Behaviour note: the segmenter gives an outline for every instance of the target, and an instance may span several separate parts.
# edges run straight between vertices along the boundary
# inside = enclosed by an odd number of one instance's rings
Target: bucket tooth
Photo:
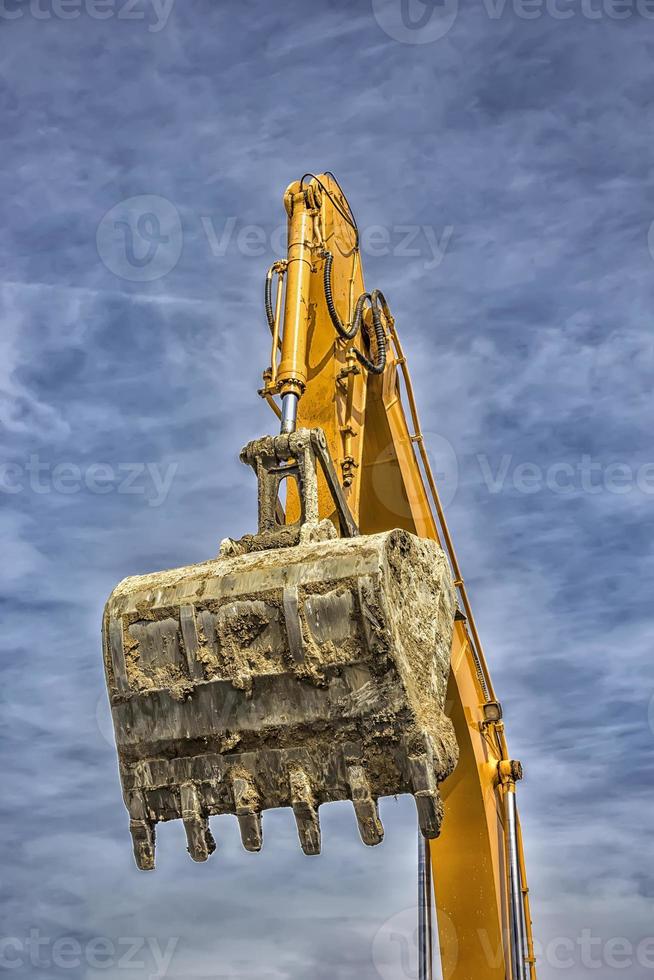
[[[321,848],[321,836],[318,811],[309,779],[306,773],[302,768],[296,767],[291,770],[289,775],[291,798],[291,803],[295,818],[300,842],[304,853],[309,856],[314,856],[320,854]]]
[[[238,815],[238,820],[242,842],[245,849],[252,852],[257,852],[261,850],[263,841],[262,836],[262,817],[260,813],[251,813]]]
[[[234,811],[237,815],[242,842],[245,849],[252,852],[257,852],[261,850],[263,841],[262,836],[262,823],[260,801],[252,778],[247,775],[234,775],[232,779],[232,788],[234,800]]]
[[[154,870],[155,866],[155,835],[154,826],[151,821],[131,819],[130,822],[130,830],[132,838],[135,861],[139,869],[145,871]]]
[[[439,836],[443,817],[443,807],[435,776],[433,763],[430,758],[431,752],[423,755],[410,757],[408,761],[413,792],[416,800],[419,827],[424,837],[428,839],[434,839]]]
[[[417,793],[415,797],[420,829],[424,837],[428,839],[435,839],[440,835],[440,831],[443,818],[443,808],[441,799],[438,791],[431,793]]]
[[[377,845],[382,841],[384,834],[383,826],[379,817],[377,801],[373,798],[369,782],[364,768],[359,765],[349,765],[347,769],[347,776],[360,835],[363,843],[369,846]]]
[[[318,856],[321,851],[321,837],[318,810],[309,804],[299,803],[301,804],[293,804],[293,809],[300,842],[303,852],[308,856]]]
[[[182,817],[186,834],[188,851],[193,860],[197,862],[205,862],[216,848],[215,842],[211,833],[207,817],[203,814],[197,787],[193,784],[189,783],[181,786],[181,805]]]
[[[144,794],[140,790],[126,794],[125,800],[130,817],[130,831],[132,839],[135,860],[139,869],[144,871],[155,870],[155,825],[148,812]]]
[[[155,866],[155,837],[154,826],[151,822],[130,820],[130,830],[132,838],[135,861],[139,870],[147,871],[154,870]]]

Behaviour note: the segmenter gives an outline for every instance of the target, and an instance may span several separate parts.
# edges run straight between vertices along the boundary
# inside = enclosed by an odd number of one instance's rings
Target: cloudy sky
[[[361,224],[367,281],[389,296],[412,367],[424,424],[516,756],[526,765],[520,794],[542,980],[652,976],[654,961],[649,775],[653,733],[651,632],[653,463],[652,442],[654,183],[651,94],[654,87],[654,5],[642,0],[464,0],[332,0],[316,4],[166,0],[2,0],[1,9],[0,363],[2,590],[1,964],[13,977],[225,980],[412,980],[414,964],[395,960],[390,936],[411,929],[415,887],[415,820],[412,800],[384,801],[385,843],[364,849],[346,804],[323,809],[323,858],[303,858],[288,811],[265,816],[265,848],[259,856],[242,851],[233,817],[213,821],[220,849],[204,867],[189,860],[180,824],[160,829],[157,873],[142,875],[133,865],[105,700],[99,641],[101,606],[124,575],[194,562],[215,554],[219,538],[253,529],[255,484],[236,459],[241,444],[271,427],[270,415],[255,394],[269,346],[261,307],[262,275],[278,248],[284,187],[303,172],[332,169],[343,183]]]

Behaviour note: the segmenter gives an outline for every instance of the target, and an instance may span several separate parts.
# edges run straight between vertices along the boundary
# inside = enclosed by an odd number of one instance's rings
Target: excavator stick
[[[204,862],[215,848],[208,817],[229,812],[237,816],[244,848],[257,852],[262,846],[262,812],[269,808],[292,807],[303,852],[313,855],[321,850],[319,807],[326,802],[351,799],[363,843],[374,846],[384,837],[377,804],[379,797],[407,793],[415,796],[421,833],[428,839],[439,835],[442,813],[438,785],[452,771],[458,755],[452,727],[444,712],[456,602],[450,567],[438,543],[401,530],[360,536],[338,484],[322,430],[299,429],[292,433],[255,440],[240,455],[257,473],[259,492],[259,531],[238,541],[224,540],[218,557],[203,563],[123,580],[108,599],[103,620],[104,660],[113,716],[124,799],[129,815],[136,863],[143,870],[154,869],[156,823],[182,818],[192,859]],[[287,525],[279,500],[280,485],[292,480],[300,502],[300,519]],[[331,519],[319,519],[317,473],[321,472],[332,494],[341,537]]]

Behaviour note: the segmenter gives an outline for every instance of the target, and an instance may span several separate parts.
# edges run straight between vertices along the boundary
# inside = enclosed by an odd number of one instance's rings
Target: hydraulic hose
[[[369,294],[363,293],[357,302],[351,327],[346,327],[340,319],[334,303],[332,287],[332,275],[333,255],[325,250],[324,255],[325,260],[323,277],[325,298],[331,321],[338,334],[345,340],[354,339],[360,328],[361,319],[366,298],[370,299]]]
[[[383,294],[378,290],[374,290],[371,296],[371,306],[373,326],[375,337],[375,361],[373,362],[357,349],[355,351],[357,358],[367,369],[371,374],[382,374],[386,364],[386,338],[381,314],[383,313],[388,322],[390,312]]]
[[[323,275],[325,299],[332,324],[341,338],[345,340],[352,340],[359,332],[364,324],[363,313],[366,303],[370,305],[374,335],[375,357],[373,361],[355,346],[354,351],[360,363],[372,374],[382,374],[386,364],[386,343],[382,317],[390,320],[390,310],[381,290],[374,290],[372,294],[366,292],[361,294],[356,304],[352,323],[347,326],[343,324],[335,307],[332,286],[332,275],[333,255],[325,249],[324,256],[325,262]]]
[[[275,319],[272,301],[272,280],[274,272],[274,266],[271,267],[266,275],[264,296],[265,308],[267,318],[270,329],[272,332],[274,329],[274,323]]]

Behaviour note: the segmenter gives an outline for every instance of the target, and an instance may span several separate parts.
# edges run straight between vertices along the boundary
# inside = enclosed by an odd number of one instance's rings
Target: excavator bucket
[[[377,845],[384,835],[377,804],[378,797],[407,793],[415,795],[421,832],[430,839],[438,835],[442,816],[438,785],[456,765],[456,746],[451,724],[443,713],[456,602],[449,566],[438,544],[401,530],[360,537],[342,496],[321,430],[300,430],[291,434],[258,440],[246,446],[240,457],[255,468],[259,481],[259,532],[237,541],[224,540],[219,557],[196,565],[125,579],[108,598],[103,623],[104,659],[119,758],[120,772],[137,865],[146,871],[154,867],[156,822],[182,818],[192,859],[204,862],[215,847],[207,819],[214,814],[235,813],[245,848],[256,852],[262,847],[262,812],[267,808],[292,807],[304,853],[320,853],[319,805],[331,801],[351,799],[363,843]],[[281,522],[278,499],[280,481],[295,479],[302,507],[301,519],[291,526]],[[342,537],[329,520],[318,520],[317,468],[319,463],[335,499]]]

